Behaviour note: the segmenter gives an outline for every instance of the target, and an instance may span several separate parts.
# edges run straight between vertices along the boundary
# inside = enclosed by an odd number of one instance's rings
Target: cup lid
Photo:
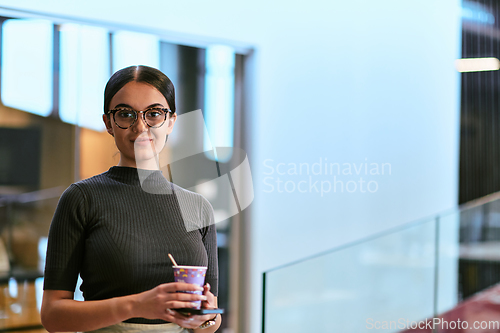
[[[191,269],[207,269],[207,267],[205,266],[187,266],[179,265],[177,266],[171,266],[174,268],[181,268],[186,269],[184,268]]]

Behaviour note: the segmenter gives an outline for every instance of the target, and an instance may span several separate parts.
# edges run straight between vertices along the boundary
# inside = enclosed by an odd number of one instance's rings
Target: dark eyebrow
[[[163,108],[165,107],[161,104],[159,103],[155,103],[150,105],[145,109],[147,109],[155,107],[159,107]]]
[[[115,106],[115,110],[117,108],[123,107],[121,108],[128,108],[133,109],[130,105],[122,103]],[[158,103],[154,103],[145,108],[147,109],[155,107],[165,107],[162,104]]]
[[[118,108],[122,107],[125,108],[131,108],[132,110],[132,107],[126,104],[122,104],[124,103],[120,104],[119,104],[114,107],[115,109]]]

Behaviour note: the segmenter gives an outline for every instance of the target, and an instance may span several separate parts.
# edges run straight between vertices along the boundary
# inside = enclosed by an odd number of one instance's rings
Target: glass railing
[[[35,332],[46,332],[41,325],[40,315],[39,311],[41,307],[44,265],[48,231],[53,213],[57,204],[60,195],[63,189],[59,187],[20,194],[0,195],[0,332],[12,332],[16,331]]]
[[[367,331],[402,332],[412,328],[422,332],[450,332],[457,323],[462,330],[467,325],[471,332],[492,332],[491,327],[500,323],[500,293],[495,286],[500,280],[500,194],[497,193],[435,217],[407,224],[377,235],[264,273],[263,319],[262,326],[265,333],[288,332],[363,332]]]

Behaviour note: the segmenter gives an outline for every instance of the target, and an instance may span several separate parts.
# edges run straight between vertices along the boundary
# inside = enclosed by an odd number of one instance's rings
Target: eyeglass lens
[[[138,117],[138,112],[132,109],[121,109],[115,112],[114,117],[115,122],[119,127],[126,128],[130,127],[134,124]],[[145,111],[142,113],[144,114],[143,119],[146,121],[147,125],[154,128],[159,127],[165,122],[168,112],[158,108],[153,108]]]

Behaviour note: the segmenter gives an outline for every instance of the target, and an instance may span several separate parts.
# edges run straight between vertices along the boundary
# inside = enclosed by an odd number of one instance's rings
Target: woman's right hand
[[[135,295],[132,309],[133,317],[139,317],[149,319],[162,319],[168,321],[166,318],[167,313],[167,309],[186,308],[194,308],[198,305],[193,301],[204,301],[208,298],[204,295],[200,295],[176,291],[203,291],[203,288],[194,284],[175,282],[158,285],[158,286],[152,289]]]
[[[61,332],[90,331],[116,324],[128,319],[140,317],[150,319],[162,319],[166,321],[171,321],[173,317],[167,313],[167,309],[186,308],[194,308],[193,301],[206,300],[208,296],[179,292],[175,291],[192,291],[203,290],[203,288],[193,284],[174,282],[160,285],[150,290],[141,293],[101,300],[87,301],[74,301],[73,292],[62,290],[44,290],[41,312],[42,325],[50,332]]]

